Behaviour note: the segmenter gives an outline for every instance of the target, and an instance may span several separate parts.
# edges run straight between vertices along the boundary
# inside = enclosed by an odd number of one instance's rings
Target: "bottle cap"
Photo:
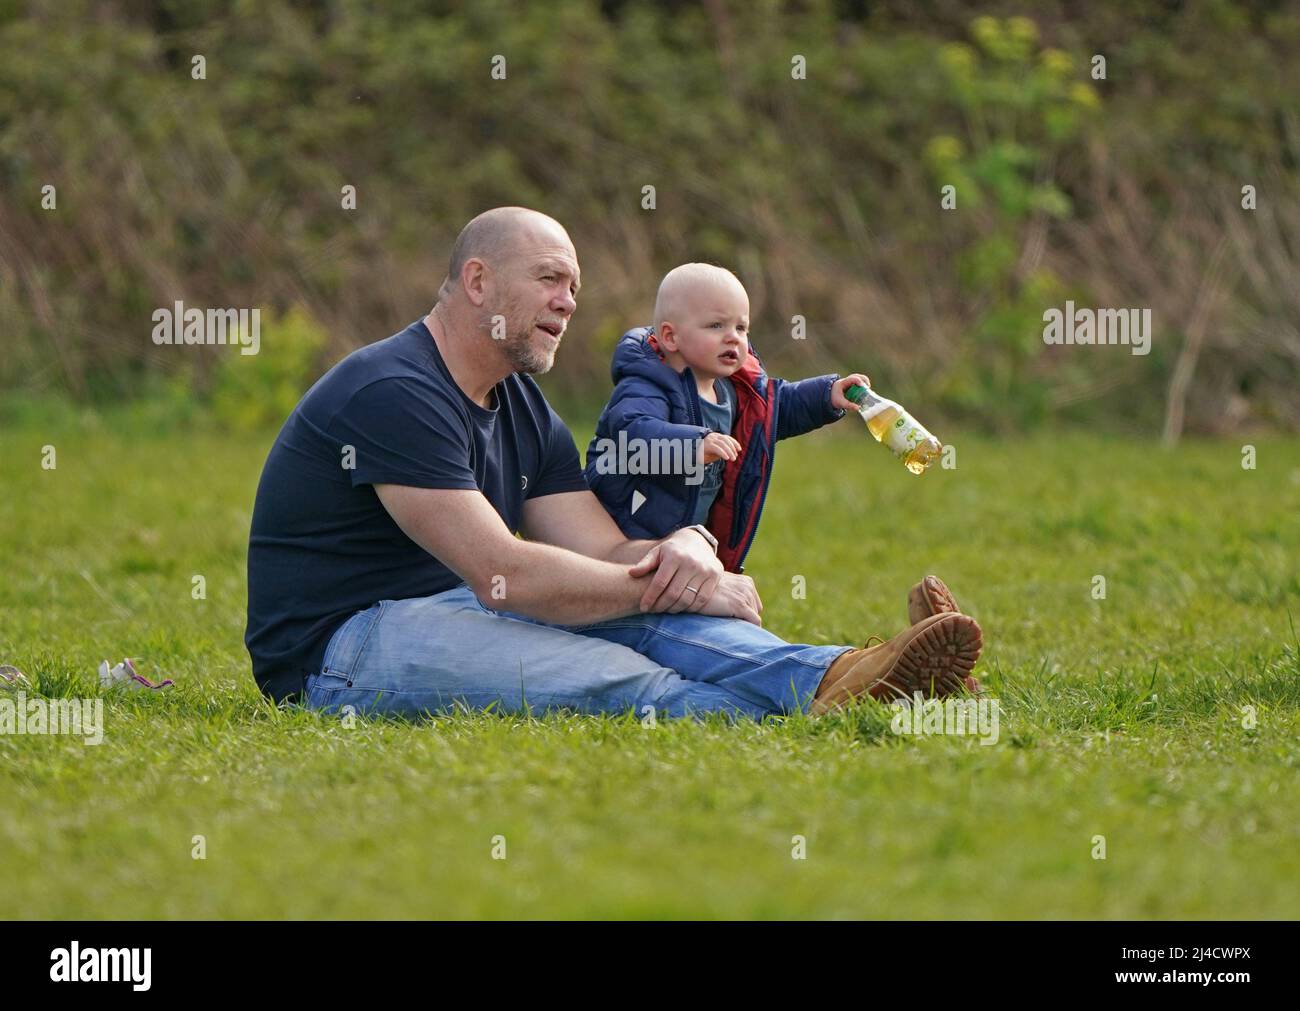
[[[861,404],[867,392],[867,388],[857,384],[848,387],[845,391],[845,397],[849,400],[855,403]]]

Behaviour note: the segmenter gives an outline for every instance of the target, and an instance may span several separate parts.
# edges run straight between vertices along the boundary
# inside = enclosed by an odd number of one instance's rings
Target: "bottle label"
[[[899,457],[904,457],[928,438],[928,434],[905,410],[890,427],[886,435],[885,442],[894,454]]]

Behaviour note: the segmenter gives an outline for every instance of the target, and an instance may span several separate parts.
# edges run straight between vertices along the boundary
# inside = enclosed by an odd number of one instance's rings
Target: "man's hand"
[[[761,626],[762,603],[752,577],[724,571],[716,590],[702,613],[714,616],[739,618]]]
[[[831,407],[842,410],[858,411],[860,406],[846,398],[845,392],[849,386],[858,385],[870,388],[870,378],[863,374],[855,373],[842,377],[833,383],[831,389]]]
[[[630,576],[639,577],[655,572],[654,578],[641,599],[640,606],[642,611],[677,613],[685,611],[702,612],[714,593],[725,570],[709,544],[698,532],[683,528],[654,546],[629,571]]]
[[[701,449],[701,461],[706,464],[719,460],[735,461],[741,452],[741,444],[733,437],[717,432],[711,432],[702,438]]]

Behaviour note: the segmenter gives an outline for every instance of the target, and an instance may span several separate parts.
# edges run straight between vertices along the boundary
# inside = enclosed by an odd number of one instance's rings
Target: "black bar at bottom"
[[[428,986],[431,999],[439,1000],[446,985],[485,987],[484,999],[499,998],[504,987],[539,1000],[563,980],[569,996],[615,1001],[636,987],[686,996],[686,986],[738,995],[756,987],[768,997],[787,984],[800,993],[850,979],[860,982],[864,1001],[894,990],[920,998],[989,995],[1171,990],[1181,1000],[1196,992],[1221,998],[1265,992],[1297,993],[1296,922],[1076,922],[882,921],[831,923],[565,922],[535,923],[429,922],[109,922],[28,921],[0,923],[6,992],[40,990],[42,995],[94,999],[113,993],[135,999],[159,996],[329,998],[375,999],[386,985]]]

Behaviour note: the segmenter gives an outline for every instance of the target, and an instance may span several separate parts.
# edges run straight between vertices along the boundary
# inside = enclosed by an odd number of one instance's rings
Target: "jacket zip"
[[[702,414],[698,404],[698,397],[695,392],[695,381],[691,369],[686,366],[681,376],[686,396],[688,415],[696,426],[703,427]],[[696,511],[703,481],[692,487],[686,509],[680,525],[689,525]]]
[[[769,449],[767,465],[760,477],[758,500],[752,512],[752,520],[748,525],[750,532],[750,538],[736,558],[737,571],[743,573],[743,562],[753,541],[770,485],[771,465],[774,442],[770,437],[775,430],[777,403],[774,393],[774,384],[772,378],[768,376],[768,423],[766,432]]]

